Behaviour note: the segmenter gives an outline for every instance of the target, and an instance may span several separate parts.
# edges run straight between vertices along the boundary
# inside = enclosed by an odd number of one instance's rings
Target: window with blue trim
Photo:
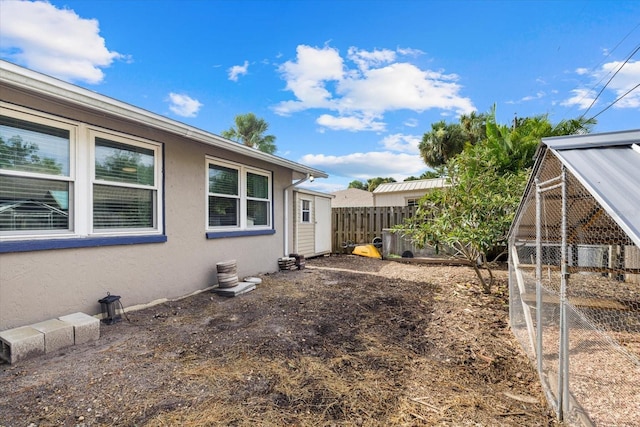
[[[270,172],[243,165],[217,159],[207,158],[207,230],[214,231],[245,230],[268,229],[272,228],[272,177]]]
[[[162,234],[161,167],[161,144],[40,113],[2,103],[0,111],[0,240],[5,241],[21,241],[31,239],[58,239],[62,238],[155,235]]]

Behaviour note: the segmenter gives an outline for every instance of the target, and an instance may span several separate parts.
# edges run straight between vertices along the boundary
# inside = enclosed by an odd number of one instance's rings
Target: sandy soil
[[[101,325],[100,340],[11,365],[0,365],[0,427],[47,426],[499,426],[557,426],[545,400],[534,370],[508,328],[507,271],[497,271],[498,283],[491,295],[483,294],[470,267],[420,265],[346,255],[306,259],[306,269],[265,274],[255,291],[230,299],[208,292],[129,313],[128,318],[114,325]]]

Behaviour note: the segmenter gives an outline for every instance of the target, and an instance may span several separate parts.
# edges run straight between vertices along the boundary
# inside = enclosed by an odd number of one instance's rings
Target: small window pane
[[[5,176],[0,176],[0,231],[37,230],[69,230],[69,183],[61,181]]]
[[[139,189],[120,187],[116,187],[101,185],[95,185],[93,197],[93,221],[94,229],[145,228],[151,228],[155,226],[154,221],[154,190]]]
[[[95,167],[95,177],[99,180],[154,186],[154,151],[136,146],[118,143],[100,138],[96,138]]]
[[[247,196],[253,198],[268,199],[269,195],[268,186],[268,177],[261,175],[255,174],[248,172],[247,175]]]
[[[64,176],[69,176],[70,166],[70,131],[20,120],[0,115],[0,169]]]
[[[209,165],[209,192],[211,193],[231,195],[238,195],[238,170],[216,165]]]
[[[247,207],[248,225],[260,226],[264,226],[269,225],[269,203],[260,201],[251,200],[247,200]]]
[[[301,213],[302,211],[302,216],[301,220],[306,223],[310,222],[310,201],[308,200],[302,200],[302,206]]]
[[[214,196],[209,196],[209,226],[215,227],[220,226],[238,226],[239,220],[239,199],[233,198],[218,197]]]

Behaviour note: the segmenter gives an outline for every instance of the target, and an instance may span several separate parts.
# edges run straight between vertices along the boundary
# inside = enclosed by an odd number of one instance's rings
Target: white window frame
[[[205,230],[213,232],[241,231],[248,230],[271,230],[273,227],[273,176],[272,172],[239,163],[208,156],[205,156],[205,204],[206,208],[205,213]],[[209,193],[209,165],[214,165],[236,170],[238,173],[238,196],[225,195],[225,197],[235,198],[239,199],[239,224],[230,226],[211,226],[209,223],[209,196],[215,196],[216,193]],[[266,177],[268,181],[268,199],[252,198],[247,196],[247,174],[250,173]],[[247,200],[252,200],[268,202],[267,215],[267,225],[253,225],[249,223],[247,211]]]
[[[64,181],[69,181],[69,230],[36,230],[4,232],[0,234],[0,241],[40,240],[116,236],[129,236],[162,235],[164,231],[163,207],[162,156],[162,144],[70,120],[0,101],[0,114],[12,118],[62,129],[69,131],[70,146],[69,175],[65,176],[7,170],[0,170],[1,175]],[[142,229],[111,230],[105,229],[93,232],[93,189],[95,173],[95,136],[129,145],[147,148],[154,150],[154,227]]]
[[[300,202],[300,222],[306,224],[308,224],[312,222],[312,200],[308,199],[301,199]],[[304,216],[306,212],[308,216],[307,220],[305,220]],[[308,205],[307,209],[305,209],[305,202],[309,204]]]
[[[91,127],[88,129],[88,133],[90,144],[90,176],[89,201],[91,205],[90,214],[88,217],[89,223],[89,228],[94,235],[112,235],[157,233],[163,220],[162,215],[161,194],[161,144],[151,142],[139,138]],[[94,229],[93,220],[93,191],[95,185],[101,185],[115,187],[149,190],[153,192],[153,226],[148,228]],[[152,151],[154,156],[154,184],[150,186],[130,183],[122,183],[105,180],[100,180],[95,177],[95,164],[96,138],[99,138],[129,146],[143,148]]]

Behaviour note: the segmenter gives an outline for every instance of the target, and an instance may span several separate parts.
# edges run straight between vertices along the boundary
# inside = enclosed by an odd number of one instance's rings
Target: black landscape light
[[[106,297],[101,299],[98,301],[101,305],[102,317],[102,322],[109,325],[119,322],[121,320],[121,316],[116,313],[116,303],[120,300],[120,296],[112,295],[108,292]]]

